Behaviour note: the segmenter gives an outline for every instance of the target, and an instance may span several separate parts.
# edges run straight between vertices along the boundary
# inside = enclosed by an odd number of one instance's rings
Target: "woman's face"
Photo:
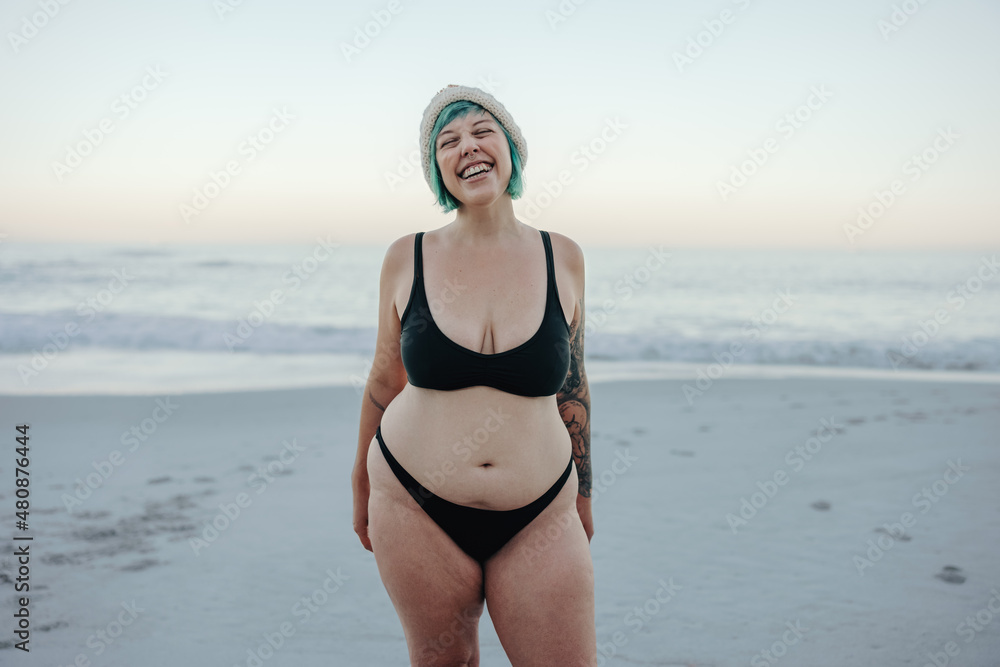
[[[461,118],[457,118],[441,129],[436,139],[436,158],[445,187],[458,200],[464,204],[483,205],[491,203],[504,194],[508,186],[512,169],[509,144],[503,130],[488,112],[478,113],[474,111]],[[467,177],[470,172],[470,167],[479,172]]]

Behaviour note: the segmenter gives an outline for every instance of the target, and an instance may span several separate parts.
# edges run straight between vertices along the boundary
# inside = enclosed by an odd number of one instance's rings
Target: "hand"
[[[588,543],[592,539],[594,532],[591,498],[577,494],[577,510],[588,538]]]
[[[368,504],[370,493],[370,485],[366,469],[356,466],[352,476],[353,508],[353,529],[359,537],[364,548],[369,551],[373,551],[368,532]]]

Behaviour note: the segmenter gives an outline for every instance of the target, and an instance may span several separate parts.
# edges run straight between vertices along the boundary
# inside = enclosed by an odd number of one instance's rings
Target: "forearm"
[[[355,467],[355,472],[363,472],[367,470],[365,463],[368,455],[368,449],[379,425],[386,407],[402,389],[391,387],[373,378],[369,378],[365,385],[360,414],[359,439]]]
[[[581,496],[590,497],[592,486],[591,451],[590,442],[590,401],[589,390],[584,376],[579,387],[570,395],[565,395],[560,398],[559,405],[560,414],[571,438],[573,458],[576,465],[579,481],[578,491]]]

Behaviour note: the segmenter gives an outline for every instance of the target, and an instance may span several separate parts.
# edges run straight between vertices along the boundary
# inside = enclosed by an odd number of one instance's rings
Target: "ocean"
[[[364,384],[374,347],[379,276],[385,245],[342,245],[323,237],[310,244],[272,245],[131,246],[108,244],[0,244],[0,394],[153,393]],[[871,372],[987,378],[1000,371],[1000,267],[995,253],[968,251],[882,251],[719,249],[584,246],[587,265],[586,361],[590,380],[658,375],[718,378],[743,374]]]

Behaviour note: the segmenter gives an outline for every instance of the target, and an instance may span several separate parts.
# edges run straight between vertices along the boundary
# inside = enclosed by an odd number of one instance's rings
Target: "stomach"
[[[524,397],[483,386],[447,391],[420,388],[406,383],[404,388],[387,406],[381,420],[380,431],[388,449],[404,469],[432,493],[457,504],[487,509],[506,510],[524,506],[544,494],[564,471],[571,457],[572,447],[568,432],[559,414],[555,395],[542,397]],[[373,437],[369,454],[381,456],[379,445]]]

